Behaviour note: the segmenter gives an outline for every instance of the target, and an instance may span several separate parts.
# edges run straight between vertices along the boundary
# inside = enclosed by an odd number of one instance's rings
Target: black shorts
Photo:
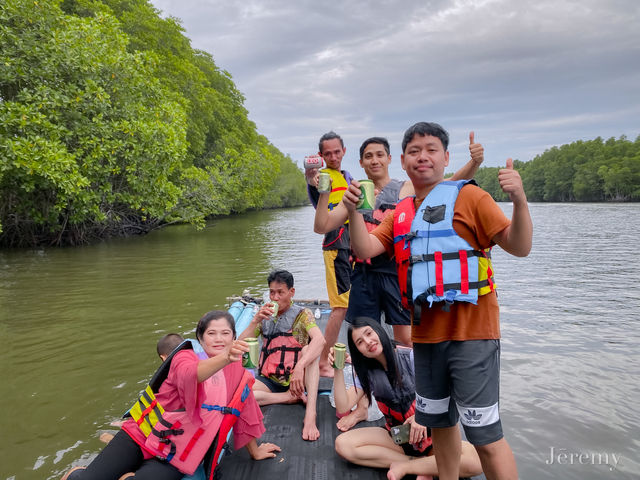
[[[289,386],[285,386],[269,378],[262,375],[255,375],[255,379],[260,381],[268,387],[271,392],[276,393],[280,393],[285,392],[289,390]]]
[[[460,420],[468,440],[473,445],[485,445],[500,440],[503,436],[499,411],[499,394],[500,344],[499,340],[446,341],[432,344],[414,343],[414,354],[416,390],[416,407],[415,418],[418,423],[433,428],[453,427]]]
[[[384,272],[371,271],[370,268],[360,263],[355,263],[351,277],[351,289],[346,317],[347,322],[351,323],[356,317],[365,316],[379,321],[384,310],[386,323],[392,325],[411,325],[410,313],[402,305],[397,275]]]

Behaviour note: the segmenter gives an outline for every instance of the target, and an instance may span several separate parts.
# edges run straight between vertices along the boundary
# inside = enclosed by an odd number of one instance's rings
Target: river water
[[[0,450],[0,480],[56,479],[72,464],[87,458],[103,447],[97,436],[131,404],[158,363],[154,347],[159,336],[172,331],[190,335],[201,313],[226,306],[226,298],[248,289],[261,295],[267,273],[275,267],[290,269],[296,279],[296,297],[305,299],[326,298],[319,236],[312,232],[313,211],[312,207],[258,212],[213,221],[201,232],[187,226],[170,227],[139,238],[121,239],[75,249],[0,250],[0,336],[4,348],[0,352],[0,430],[4,442]],[[496,247],[494,257],[501,306],[502,344],[501,410],[506,436],[516,455],[521,479],[599,479],[640,478],[640,351],[640,296],[634,288],[640,284],[640,256],[635,252],[640,238],[640,204],[531,204],[535,241],[529,258],[513,258]],[[510,204],[502,205],[510,216]]]

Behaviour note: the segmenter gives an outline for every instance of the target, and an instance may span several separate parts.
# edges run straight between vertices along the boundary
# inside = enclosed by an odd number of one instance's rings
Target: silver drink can
[[[253,337],[249,337],[244,339],[249,345],[249,352],[244,352],[242,362],[243,367],[248,368],[257,368],[258,364],[259,353],[259,349],[258,340]]]
[[[375,201],[375,197],[374,182],[368,179],[360,180],[360,187],[361,193],[358,201],[355,208],[359,211],[371,211],[374,209]]]
[[[341,343],[336,343],[334,346],[334,358],[333,369],[344,369],[345,365],[346,349],[346,345]]]
[[[330,193],[331,191],[331,177],[329,173],[324,172],[320,172],[319,175],[318,188],[318,192],[321,193]]]

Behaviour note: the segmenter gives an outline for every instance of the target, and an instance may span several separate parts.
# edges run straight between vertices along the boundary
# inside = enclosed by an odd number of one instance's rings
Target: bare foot
[[[340,431],[345,432],[350,429],[359,422],[367,419],[367,410],[364,411],[364,416],[362,415],[362,411],[357,408],[351,412],[347,415],[339,419],[337,423],[337,427]]]
[[[336,425],[339,431],[345,432],[351,429],[358,422],[354,419],[352,414],[350,414],[341,418],[340,418]]]
[[[79,470],[83,470],[87,467],[75,467],[70,470],[66,472],[63,476],[61,480],[67,480],[72,473]]]
[[[406,468],[408,462],[393,462],[390,466],[387,476],[387,480],[399,480],[409,473]],[[433,477],[429,475],[417,475],[416,480],[433,480]]]
[[[302,436],[303,440],[311,441],[315,441],[320,437],[320,433],[316,425],[315,418],[309,420],[305,419],[303,423],[303,427]]]
[[[319,368],[320,376],[325,377],[333,378],[334,376],[334,370],[332,366],[328,363],[326,362],[320,362]]]
[[[110,433],[106,432],[103,432],[99,437],[100,440],[105,443],[109,443],[114,437],[114,435]]]

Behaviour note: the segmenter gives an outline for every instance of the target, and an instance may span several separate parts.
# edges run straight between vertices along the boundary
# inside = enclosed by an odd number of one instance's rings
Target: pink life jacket
[[[173,411],[166,410],[156,401],[152,388],[147,388],[132,410],[139,406],[142,407],[140,416],[135,415],[134,420],[146,438],[142,440],[140,435],[132,435],[133,440],[137,442],[143,449],[159,458],[164,459],[183,473],[192,475],[203,460],[210,448],[214,451],[204,469],[209,472],[209,480],[212,480],[217,461],[229,432],[239,417],[255,380],[246,369],[231,399],[227,405],[227,394],[224,370],[220,370],[201,384],[204,391],[204,400],[200,407],[200,423],[194,423],[184,409]],[[167,361],[172,361],[173,355]]]

